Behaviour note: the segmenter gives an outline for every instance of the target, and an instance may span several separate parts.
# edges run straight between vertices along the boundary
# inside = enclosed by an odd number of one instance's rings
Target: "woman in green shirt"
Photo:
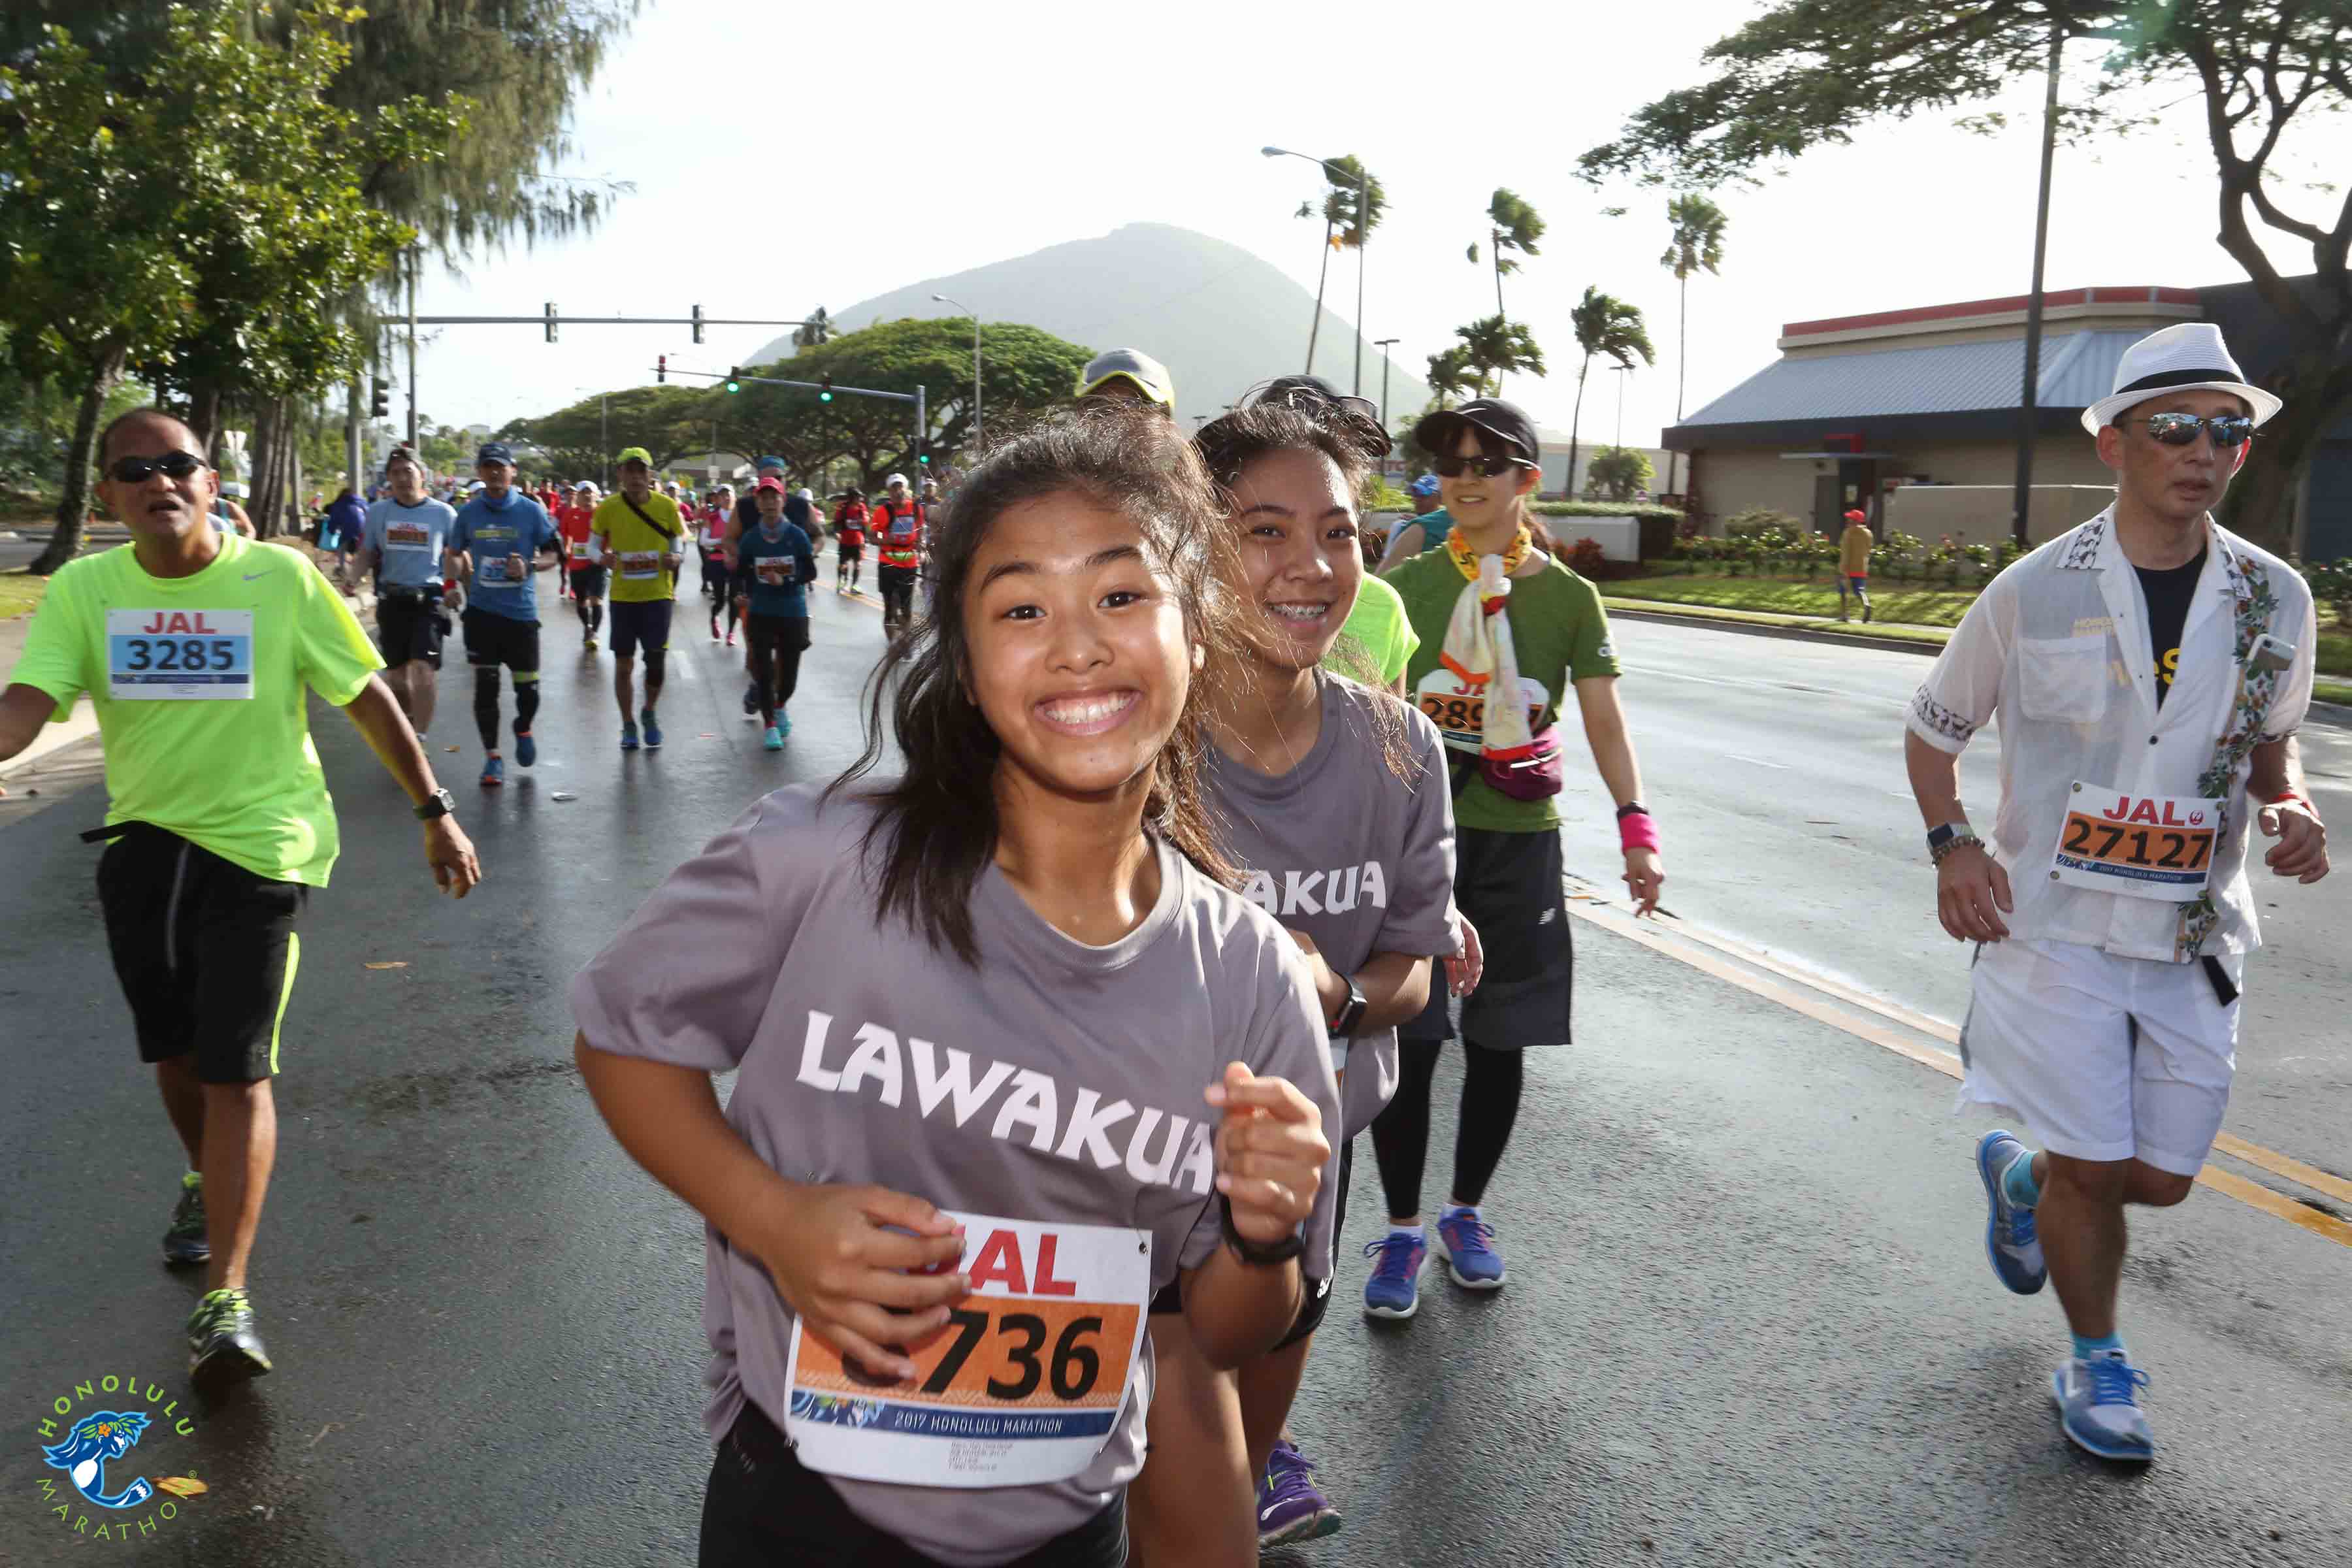
[[[1404,560],[1389,571],[1420,644],[1406,669],[1409,697],[1439,728],[1452,767],[1457,829],[1456,905],[1485,938],[1485,981],[1462,1005],[1465,1070],[1451,1195],[1436,1223],[1454,1283],[1469,1289],[1496,1289],[1507,1276],[1479,1205],[1516,1121],[1523,1078],[1521,1049],[1569,1041],[1573,957],[1564,902],[1556,724],[1560,699],[1570,682],[1591,756],[1618,809],[1626,879],[1640,915],[1654,910],[1663,880],[1655,831],[1639,801],[1639,769],[1616,693],[1617,664],[1598,592],[1541,547],[1527,503],[1541,481],[1538,432],[1521,409],[1483,398],[1423,419],[1414,439],[1435,458],[1450,531],[1444,545]],[[1369,1315],[1402,1319],[1418,1310],[1417,1277],[1427,1250],[1419,1202],[1429,1133],[1430,1088],[1440,1047],[1454,1032],[1442,990],[1420,1016],[1401,1027],[1402,1084],[1371,1129],[1391,1220],[1364,1296]],[[1489,715],[1484,691],[1515,676],[1520,704]],[[1483,573],[1496,591],[1473,594]]]

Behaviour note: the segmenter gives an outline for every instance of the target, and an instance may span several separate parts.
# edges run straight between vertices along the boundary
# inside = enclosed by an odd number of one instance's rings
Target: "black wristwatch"
[[[1327,1036],[1332,1038],[1350,1038],[1369,1008],[1368,1001],[1352,977],[1343,977],[1348,986],[1348,998],[1336,1017],[1328,1022]]]
[[[1241,1235],[1235,1227],[1229,1199],[1220,1194],[1221,1227],[1224,1243],[1244,1264],[1261,1267],[1276,1266],[1300,1258],[1306,1249],[1303,1226],[1276,1243],[1257,1243]]]
[[[454,796],[445,788],[437,788],[429,793],[424,803],[412,808],[415,816],[420,822],[429,822],[453,814],[455,809]]]
[[[1958,837],[1968,836],[1972,832],[1969,825],[1963,817],[1930,829],[1927,832],[1927,844],[1932,855]]]

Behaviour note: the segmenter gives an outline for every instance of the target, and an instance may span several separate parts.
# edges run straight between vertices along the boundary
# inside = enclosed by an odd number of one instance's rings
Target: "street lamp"
[[[1380,405],[1381,426],[1384,433],[1388,432],[1387,407],[1389,390],[1390,355],[1388,351],[1401,340],[1396,338],[1375,341],[1374,346],[1381,348],[1383,352],[1382,387]]]
[[[975,447],[979,444],[982,431],[982,362],[981,322],[977,312],[943,294],[935,293],[931,296],[932,301],[947,303],[967,311],[974,322],[973,363],[974,401],[972,426],[972,440]]]
[[[1369,171],[1360,162],[1357,171],[1359,203],[1357,213],[1358,223],[1359,287],[1354,336],[1356,344],[1353,395],[1360,396],[1362,389],[1362,371],[1361,359],[1364,294],[1364,245],[1368,237],[1369,209]],[[1331,161],[1270,145],[1261,148],[1262,155],[1269,158],[1285,155],[1300,157],[1329,170],[1340,167]]]
[[[1616,426],[1614,445],[1622,450],[1622,433],[1625,390],[1635,367],[1628,363],[1611,367],[1622,376],[1617,402]]]

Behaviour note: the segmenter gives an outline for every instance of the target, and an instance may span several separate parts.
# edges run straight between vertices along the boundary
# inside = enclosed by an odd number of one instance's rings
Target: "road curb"
[[[1886,650],[1911,652],[1932,657],[1941,652],[1943,644],[1839,632],[1808,626],[1781,625],[1696,613],[1641,608],[1646,602],[1603,597],[1608,614],[1612,617],[1670,624],[1692,624],[1756,635]]]

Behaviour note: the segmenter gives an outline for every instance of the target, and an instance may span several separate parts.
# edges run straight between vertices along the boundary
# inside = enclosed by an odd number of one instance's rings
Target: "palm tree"
[[[1319,210],[1327,227],[1306,368],[1312,374],[1331,252],[1349,247],[1358,250],[1361,266],[1361,248],[1371,228],[1378,227],[1385,210],[1384,192],[1377,177],[1367,177],[1360,161],[1351,153],[1322,164],[1328,187]],[[1312,216],[1317,210],[1312,203],[1302,203],[1296,216]],[[1360,218],[1357,209],[1360,205],[1366,209]]]
[[[820,305],[796,328],[792,339],[796,348],[808,348],[820,346],[830,341],[834,335],[833,323],[825,308]]]
[[[1510,321],[1499,313],[1456,329],[1466,364],[1477,374],[1482,394],[1499,396],[1501,378],[1506,372],[1529,371],[1539,376],[1547,373],[1541,352],[1525,323]]]
[[[1489,243],[1496,281],[1498,316],[1504,312],[1502,277],[1519,270],[1519,261],[1506,252],[1515,251],[1530,257],[1540,254],[1536,242],[1541,238],[1547,226],[1531,205],[1506,188],[1497,187],[1493,194],[1487,214],[1490,222]],[[1473,265],[1479,260],[1479,245],[1473,241],[1466,253]]]
[[[1457,344],[1427,357],[1428,383],[1436,396],[1438,409],[1444,409],[1449,397],[1465,397],[1482,391],[1481,378],[1473,372],[1466,345]]]
[[[1577,343],[1582,356],[1571,429],[1571,443],[1567,477],[1568,493],[1575,494],[1581,401],[1591,358],[1603,354],[1626,369],[1633,368],[1636,354],[1643,363],[1654,365],[1654,354],[1641,311],[1634,306],[1588,286],[1579,305],[1572,310],[1571,319]]]
[[[1683,420],[1687,354],[1687,280],[1696,270],[1719,275],[1727,216],[1706,195],[1692,192],[1670,199],[1667,208],[1673,240],[1661,258],[1661,265],[1673,272],[1680,287],[1676,422]],[[1675,454],[1669,452],[1668,493],[1681,494],[1675,483]]]

